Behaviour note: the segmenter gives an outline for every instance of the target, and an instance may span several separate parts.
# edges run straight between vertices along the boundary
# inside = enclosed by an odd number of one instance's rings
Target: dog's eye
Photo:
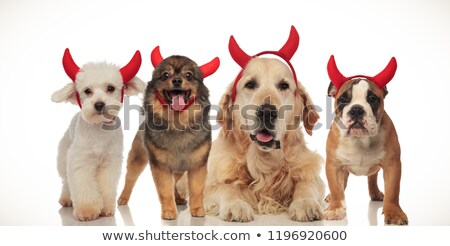
[[[278,89],[282,90],[283,91],[289,89],[289,84],[287,82],[283,81],[278,84]]]
[[[163,80],[168,79],[170,76],[169,72],[163,72],[162,77]]]
[[[369,96],[368,94],[367,100],[370,104],[374,104],[378,103],[379,100],[378,97],[372,94],[370,94]]]
[[[87,96],[88,95],[92,94],[92,91],[89,89],[85,89],[84,92]]]
[[[257,84],[256,83],[254,80],[252,80],[248,81],[245,85],[245,88],[250,89],[255,89]]]
[[[348,98],[346,94],[342,95],[338,100],[338,103],[341,104],[347,104],[348,102]]]
[[[112,93],[113,92],[115,91],[115,87],[111,86],[108,86],[107,89],[107,91]]]
[[[190,72],[187,72],[185,75],[185,76],[188,81],[192,80],[193,76],[194,75]]]

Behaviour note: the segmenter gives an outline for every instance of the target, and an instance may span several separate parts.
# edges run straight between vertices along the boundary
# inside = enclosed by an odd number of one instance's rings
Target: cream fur
[[[115,209],[116,191],[121,171],[123,147],[123,134],[120,124],[120,120],[117,116],[112,123],[101,114],[97,113],[93,105],[97,102],[103,102],[107,105],[116,105],[115,112],[108,112],[112,115],[116,115],[122,106],[120,102],[121,96],[122,78],[119,72],[119,67],[111,64],[101,63],[92,63],[84,65],[77,75],[75,83],[70,83],[54,93],[51,98],[55,102],[61,102],[66,101],[76,104],[75,91],[79,92],[83,108],[73,118],[68,129],[61,140],[58,147],[57,168],[63,184],[61,195],[59,201],[62,206],[74,206],[74,216],[81,221],[96,219],[100,216],[114,216]],[[125,95],[134,95],[145,90],[145,83],[135,76],[129,83],[125,91]],[[114,92],[107,92],[108,85],[116,88]],[[93,92],[87,96],[84,92],[87,87]]]
[[[276,121],[276,134],[275,139],[281,140],[281,149],[264,150],[256,143],[251,141],[249,135],[253,130],[241,129],[240,125],[249,121],[238,111],[230,112],[224,109],[232,105],[231,96],[232,83],[228,88],[219,105],[224,110],[218,120],[222,127],[220,136],[213,142],[208,162],[208,174],[205,203],[208,213],[218,215],[223,219],[229,221],[245,222],[253,220],[255,214],[278,214],[286,212],[292,220],[301,221],[309,221],[322,218],[322,204],[324,193],[324,184],[320,176],[323,160],[320,155],[309,150],[306,146],[301,129],[286,130],[287,124],[294,124],[295,119],[294,115],[303,116],[304,105],[313,105],[308,94],[300,84],[297,90],[289,68],[277,59],[255,58],[249,62],[237,87],[237,97],[234,104],[241,108],[246,105],[260,105],[269,97],[272,104],[276,105],[277,109],[285,105],[293,105],[293,110],[285,112],[285,119]],[[258,82],[258,88],[252,91],[244,89],[244,85],[250,78]],[[281,91],[275,86],[282,80],[288,82],[290,86],[289,90]],[[293,96],[296,89],[298,96]]]

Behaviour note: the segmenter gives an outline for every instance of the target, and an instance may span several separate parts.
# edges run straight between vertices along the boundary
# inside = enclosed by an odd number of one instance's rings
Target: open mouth
[[[250,136],[253,141],[255,141],[261,146],[265,148],[270,148],[274,146],[275,144],[275,148],[278,149],[280,148],[280,141],[274,139],[274,133],[266,129],[264,129],[259,131],[254,135],[252,133]]]
[[[176,111],[180,111],[184,109],[189,100],[191,92],[190,90],[183,90],[175,89],[173,90],[165,90],[164,93],[167,103],[170,104],[172,109]]]

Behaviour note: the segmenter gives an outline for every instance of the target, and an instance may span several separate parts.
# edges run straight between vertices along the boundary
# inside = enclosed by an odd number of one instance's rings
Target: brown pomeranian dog
[[[209,112],[210,108],[209,91],[203,83],[204,78],[214,73],[220,65],[220,60],[216,58],[203,66],[199,66],[188,57],[176,55],[163,59],[158,46],[152,52],[151,57],[152,63],[155,68],[151,80],[147,85],[144,101],[145,121],[136,135],[127,159],[127,169],[125,186],[118,200],[119,205],[127,204],[134,186],[137,180],[149,161],[152,174],[162,208],[161,219],[171,220],[177,217],[177,204],[187,204],[186,200],[178,192],[176,185],[180,178],[187,172],[190,212],[193,217],[203,217],[205,213],[203,203],[203,197],[207,168],[207,162],[211,145],[211,126],[209,122]]]

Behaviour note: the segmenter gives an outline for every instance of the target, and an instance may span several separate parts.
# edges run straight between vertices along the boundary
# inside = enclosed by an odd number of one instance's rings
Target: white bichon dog
[[[69,102],[80,105],[81,110],[73,118],[69,127],[59,144],[57,161],[59,175],[61,176],[63,185],[59,202],[63,207],[74,206],[74,216],[81,221],[87,221],[96,219],[100,216],[113,216],[115,211],[116,192],[121,170],[123,147],[123,135],[120,120],[117,115],[121,108],[124,95],[135,95],[145,90],[146,84],[136,76],[141,64],[141,56],[138,50],[130,62],[123,68],[105,62],[99,63],[88,63],[80,68],[74,62],[67,48],[63,58],[63,65],[67,74],[73,81],[54,93],[51,99],[55,102]]]

